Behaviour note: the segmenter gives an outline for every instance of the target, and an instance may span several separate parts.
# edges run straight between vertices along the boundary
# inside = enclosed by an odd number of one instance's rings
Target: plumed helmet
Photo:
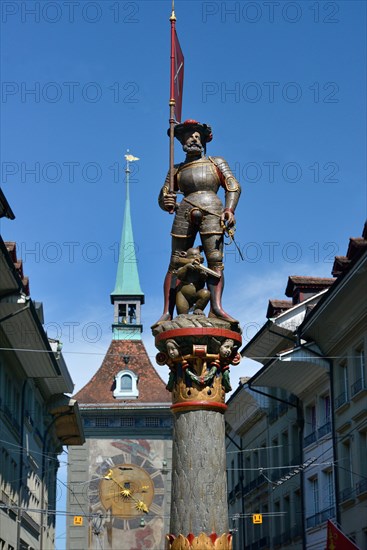
[[[211,126],[204,124],[192,119],[189,119],[181,123],[176,124],[174,127],[174,135],[182,144],[183,135],[188,132],[193,132],[197,131],[201,134],[203,145],[211,141],[213,137]],[[170,135],[170,131],[168,128],[167,134]]]

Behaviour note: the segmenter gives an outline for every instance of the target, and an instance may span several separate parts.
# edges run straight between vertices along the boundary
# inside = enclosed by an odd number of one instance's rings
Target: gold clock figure
[[[114,516],[118,516],[125,519],[129,519],[140,516],[144,513],[148,514],[150,505],[152,504],[154,496],[154,483],[147,471],[133,464],[128,464],[124,463],[110,468],[101,480],[99,488],[100,500],[106,510],[110,510]]]

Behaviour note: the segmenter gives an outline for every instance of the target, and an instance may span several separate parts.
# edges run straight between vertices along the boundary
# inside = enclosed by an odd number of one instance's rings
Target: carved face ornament
[[[228,358],[232,354],[234,343],[234,341],[230,339],[227,339],[221,346],[219,352],[220,356],[224,358]]]
[[[180,354],[179,349],[177,345],[174,341],[170,340],[166,343],[167,352],[170,358],[172,359],[176,359],[179,355]]]

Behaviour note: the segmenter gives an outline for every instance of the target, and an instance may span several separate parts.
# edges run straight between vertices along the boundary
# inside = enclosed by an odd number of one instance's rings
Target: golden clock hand
[[[138,511],[141,511],[147,514],[149,513],[149,510],[145,503],[142,500],[134,499],[136,501],[136,505],[135,506]]]

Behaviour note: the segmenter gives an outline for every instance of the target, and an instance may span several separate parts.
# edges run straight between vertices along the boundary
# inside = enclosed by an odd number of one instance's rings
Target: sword
[[[226,245],[230,245],[232,241],[235,245],[242,261],[244,261],[244,258],[242,253],[238,245],[235,240],[234,235],[235,231],[235,227],[231,228],[228,228],[225,224],[224,222],[221,223],[223,230],[223,232],[228,235],[228,236],[230,239],[229,243],[225,243]]]

